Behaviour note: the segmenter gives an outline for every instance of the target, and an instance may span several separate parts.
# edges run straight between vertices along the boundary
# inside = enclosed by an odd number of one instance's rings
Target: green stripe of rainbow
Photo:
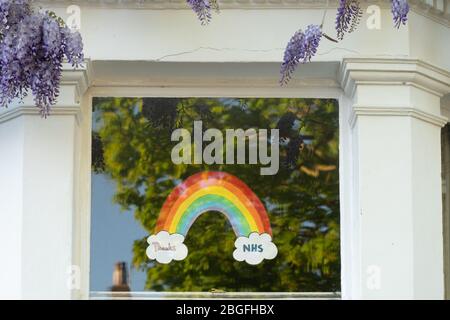
[[[222,172],[201,172],[190,177],[174,189],[166,200],[161,210],[157,223],[155,233],[164,230],[172,234],[177,233],[186,236],[190,228],[197,218],[203,213],[210,211],[217,211],[223,213],[229,220],[237,236],[248,236],[255,231],[260,234],[267,233],[272,236],[272,232],[268,215],[266,209],[259,199],[247,185],[235,176]]]

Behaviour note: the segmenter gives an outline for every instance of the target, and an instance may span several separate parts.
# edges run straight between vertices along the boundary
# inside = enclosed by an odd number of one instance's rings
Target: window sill
[[[264,293],[214,292],[143,292],[102,292],[96,291],[90,293],[90,299],[97,300],[107,300],[111,299],[128,300],[128,299],[135,300],[185,300],[207,300],[211,299],[226,300],[242,299],[243,300],[280,300],[284,299],[299,300],[337,300],[341,298],[341,294],[339,292],[309,293]]]

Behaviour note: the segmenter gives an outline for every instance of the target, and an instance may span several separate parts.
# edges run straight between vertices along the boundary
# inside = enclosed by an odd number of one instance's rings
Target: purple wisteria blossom
[[[74,32],[66,27],[61,30],[63,40],[63,46],[62,48],[67,59],[70,64],[75,67],[79,67],[82,63],[84,59],[83,48],[83,44],[81,34],[78,32]]]
[[[396,27],[398,28],[402,25],[401,24],[405,25],[408,19],[408,15],[410,8],[407,0],[391,0],[391,10],[393,15],[393,19]]]
[[[211,0],[186,0],[189,5],[192,9],[197,15],[199,20],[201,21],[202,25],[208,24],[210,22],[211,18],[211,11],[212,7],[210,1]],[[213,3],[217,4],[217,1]]]
[[[64,57],[75,67],[80,65],[84,59],[82,42],[80,34],[71,30],[51,13],[33,11],[30,5],[31,0],[0,0],[0,106],[5,107],[15,99],[23,99],[30,91],[33,95],[34,101],[43,116],[47,116],[51,106],[55,104],[58,96]]]
[[[308,63],[316,53],[322,36],[331,41],[338,42],[338,41],[321,32],[321,26],[314,25],[310,25],[304,33],[300,30],[296,32],[290,40],[285,50],[281,70],[281,77],[280,82],[282,86],[291,80],[292,75],[299,63]],[[336,18],[336,28],[339,41],[344,38],[345,33],[349,33],[354,31],[360,22],[363,13],[359,0],[340,0]],[[391,0],[393,17],[396,27],[399,28],[401,24],[406,24],[408,18],[409,8],[408,0]]]
[[[350,33],[354,31],[358,25],[362,16],[363,12],[360,5],[359,1],[355,0],[340,0],[339,6],[337,11],[336,22],[336,28],[338,39],[343,40],[345,33]]]
[[[23,19],[25,16],[30,14],[31,10],[30,4],[30,0],[0,0],[0,32],[3,32],[4,27],[6,29],[10,26],[15,24],[19,21]]]
[[[283,62],[281,68],[281,73],[280,84],[285,85],[292,77],[292,75],[299,63],[308,63],[316,53],[322,37],[322,30],[320,26],[316,25],[309,25],[304,32],[300,30],[295,33],[290,40],[285,50]]]

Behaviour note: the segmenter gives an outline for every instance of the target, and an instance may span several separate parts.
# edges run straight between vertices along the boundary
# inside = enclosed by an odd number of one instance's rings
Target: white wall
[[[409,31],[410,29],[409,36],[410,56],[427,61],[446,70],[450,70],[450,60],[447,53],[450,52],[450,27],[433,21],[423,16],[413,12],[410,16]]]
[[[448,58],[450,35],[448,27],[412,12],[408,26],[394,31],[389,10],[383,9],[381,30],[368,30],[363,19],[361,27],[338,45],[324,40],[314,63],[300,68],[294,81],[286,89],[278,86],[278,69],[286,43],[298,28],[322,21],[323,9],[283,9],[223,10],[208,27],[202,27],[191,10],[158,10],[132,9],[105,4],[102,8],[86,5],[81,6],[82,30],[86,55],[91,61],[83,72],[65,72],[61,96],[51,118],[43,121],[27,101],[15,114],[11,108],[0,112],[0,298],[88,298],[89,225],[90,97],[97,95],[161,96],[180,95],[331,97],[340,98],[342,245],[343,298],[443,298],[442,229],[440,194],[440,128],[446,121],[441,115],[440,96],[450,92],[450,62]],[[76,292],[67,287],[67,268],[74,264],[81,266],[81,289]],[[380,266],[382,272],[381,287],[375,290],[368,288],[368,266]],[[335,10],[329,10],[324,28],[333,36]],[[67,16],[60,7],[56,13]]]
[[[21,214],[23,206],[22,196],[23,192],[23,173],[24,151],[24,120],[20,118],[0,123],[0,221],[0,299],[11,298],[19,298],[21,295],[21,288],[22,282],[21,273],[22,269],[21,260],[22,234],[22,216]]]
[[[334,26],[336,9],[282,9],[222,10],[220,14],[214,14],[212,21],[208,26],[202,26],[191,10],[153,10],[97,8],[85,6],[81,8],[81,30],[85,43],[87,57],[93,60],[137,60],[207,62],[252,62],[256,61],[269,62],[278,62],[282,60],[284,48],[295,31],[310,24],[321,24],[325,10],[328,11],[323,30],[332,37],[336,37]],[[365,55],[378,56],[408,56],[409,50],[408,27],[403,27],[399,30],[394,30],[390,9],[383,9],[381,16],[381,30],[369,30],[366,25],[368,14],[364,16],[357,32],[348,35],[339,45],[324,39],[315,61],[338,61],[345,56]],[[64,17],[65,13],[61,8],[58,12]]]

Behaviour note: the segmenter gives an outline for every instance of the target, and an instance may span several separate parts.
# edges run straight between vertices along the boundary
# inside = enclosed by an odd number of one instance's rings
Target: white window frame
[[[304,67],[301,79],[294,79],[287,87],[279,87],[278,76],[279,63],[164,63],[164,65],[152,62],[135,62],[113,61],[90,65],[95,72],[91,75],[91,85],[82,102],[82,117],[83,121],[81,137],[79,146],[81,178],[76,189],[81,192],[77,197],[80,210],[80,216],[76,223],[76,241],[79,245],[75,258],[81,267],[81,274],[88,275],[82,279],[80,298],[101,299],[119,298],[126,299],[154,299],[181,298],[185,299],[212,298],[275,299],[287,298],[308,299],[339,299],[342,293],[197,293],[167,293],[143,292],[114,295],[110,292],[90,292],[90,239],[91,195],[91,141],[92,119],[92,100],[96,97],[188,97],[291,98],[337,99],[339,104],[339,159],[340,167],[341,245],[341,291],[349,287],[347,276],[349,268],[344,262],[349,253],[346,249],[350,240],[346,236],[346,225],[349,221],[347,211],[351,203],[351,186],[349,173],[351,156],[350,140],[349,112],[350,100],[345,97],[337,78],[340,63],[336,62],[316,62]],[[148,73],[142,71],[148,69]]]

